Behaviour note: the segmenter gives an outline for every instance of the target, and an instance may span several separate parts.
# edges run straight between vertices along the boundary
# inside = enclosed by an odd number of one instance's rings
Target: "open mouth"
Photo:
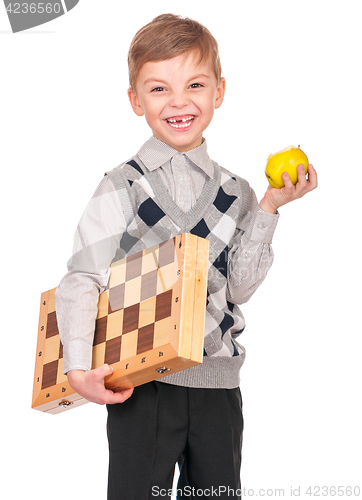
[[[196,116],[192,115],[182,115],[184,116],[179,116],[171,117],[166,119],[167,123],[173,128],[178,129],[185,129],[190,126],[193,122]]]

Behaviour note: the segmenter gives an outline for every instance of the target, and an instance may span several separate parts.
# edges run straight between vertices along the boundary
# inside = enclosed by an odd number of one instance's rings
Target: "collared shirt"
[[[177,151],[173,148],[154,137],[153,137],[143,145],[138,153],[138,156],[146,167],[151,171],[159,169],[160,175],[165,185],[176,204],[185,212],[189,211],[195,204],[203,189],[207,176],[212,178],[214,170],[212,162],[208,155],[206,142],[205,138],[200,146],[192,150],[182,153]]]
[[[59,331],[64,348],[64,372],[74,369],[89,370],[91,365],[94,329],[99,293],[106,289],[109,273],[109,266],[117,250],[121,238],[127,226],[122,205],[115,187],[109,177],[105,176],[88,204],[78,225],[74,240],[73,254],[81,257],[68,262],[68,272],[61,281],[56,292],[56,306]],[[229,253],[229,268],[227,297],[230,302],[237,304],[246,303],[264,279],[273,261],[271,243],[279,215],[267,213],[260,209],[254,191],[251,190],[250,204],[248,212],[243,221],[244,230],[239,232]],[[180,209],[186,212],[192,208],[200,195],[207,178],[213,175],[213,164],[207,153],[207,145],[205,139],[199,147],[185,153],[181,153],[152,136],[140,149],[137,156],[149,170],[159,169],[162,181]]]

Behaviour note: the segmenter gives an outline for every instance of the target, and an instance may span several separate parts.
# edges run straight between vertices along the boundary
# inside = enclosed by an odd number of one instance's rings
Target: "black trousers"
[[[205,389],[181,387],[155,381],[136,388],[130,398],[121,404],[107,406],[108,413],[107,430],[109,446],[109,467],[108,500],[166,500],[171,498],[171,494],[175,464],[179,463],[180,475],[177,487],[177,499],[187,498],[208,499],[240,499],[240,479],[241,453],[243,426],[242,401],[239,388],[233,389]]]

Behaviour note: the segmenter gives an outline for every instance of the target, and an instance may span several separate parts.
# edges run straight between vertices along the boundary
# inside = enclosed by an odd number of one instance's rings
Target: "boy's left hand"
[[[305,175],[304,167],[301,163],[298,167],[298,180],[295,186],[293,185],[287,172],[284,172],[282,176],[285,186],[279,189],[269,186],[263,198],[259,203],[259,207],[266,212],[272,213],[276,213],[277,209],[283,205],[300,198],[317,187],[317,175],[316,171],[312,165],[308,165],[308,177]]]

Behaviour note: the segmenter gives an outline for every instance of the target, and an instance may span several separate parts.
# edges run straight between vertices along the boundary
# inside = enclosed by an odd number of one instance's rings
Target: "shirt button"
[[[263,229],[267,228],[266,227],[263,223],[260,223],[258,226],[258,228]]]

